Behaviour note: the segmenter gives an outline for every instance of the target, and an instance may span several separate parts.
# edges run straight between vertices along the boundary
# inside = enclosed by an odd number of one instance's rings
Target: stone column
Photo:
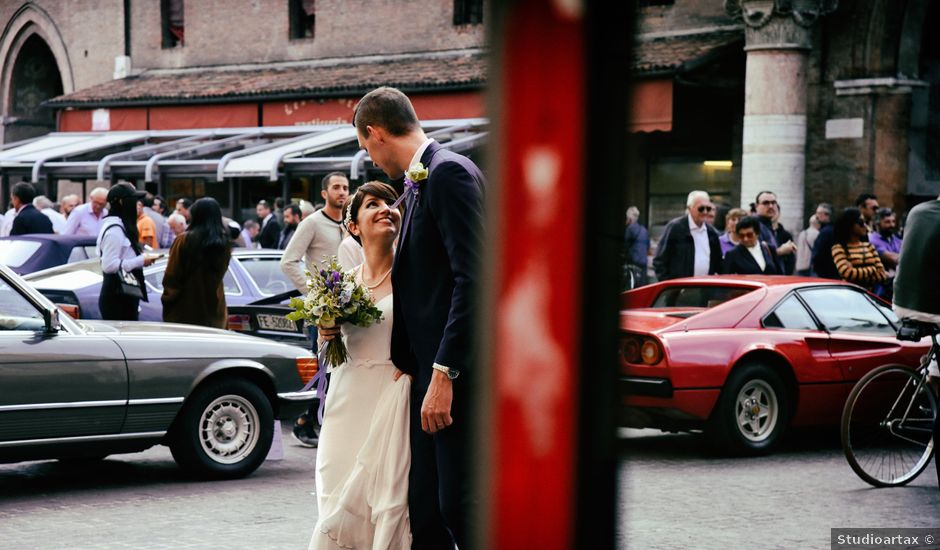
[[[781,223],[794,234],[804,226],[805,166],[808,54],[812,47],[812,27],[819,18],[835,9],[838,0],[726,0],[725,6],[728,13],[744,22],[746,35],[745,46],[746,54],[745,97],[743,130],[741,204],[745,208],[754,201],[758,192],[767,190],[775,192],[781,208]]]

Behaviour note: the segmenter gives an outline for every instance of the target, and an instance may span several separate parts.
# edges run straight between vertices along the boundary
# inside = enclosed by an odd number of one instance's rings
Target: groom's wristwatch
[[[450,368],[434,363],[433,366],[434,369],[440,371],[446,375],[450,380],[456,379],[459,375],[461,371],[454,369]]]

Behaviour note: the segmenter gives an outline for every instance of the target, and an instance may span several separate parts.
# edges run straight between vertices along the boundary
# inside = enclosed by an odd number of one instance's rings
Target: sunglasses
[[[705,213],[710,212],[714,209],[713,208],[712,206],[703,206],[705,205],[697,207],[697,211],[700,213]]]

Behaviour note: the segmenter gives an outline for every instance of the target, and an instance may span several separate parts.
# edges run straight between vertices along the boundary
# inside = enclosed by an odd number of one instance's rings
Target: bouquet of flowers
[[[356,283],[352,272],[343,272],[335,256],[323,262],[323,268],[316,274],[307,273],[308,294],[304,297],[291,298],[290,305],[295,310],[286,316],[290,320],[304,320],[306,324],[329,328],[344,323],[350,323],[356,326],[367,327],[382,320],[382,312],[377,308],[370,292],[363,286]],[[349,360],[348,351],[342,339],[337,337],[326,344],[325,360],[329,365],[338,366]]]

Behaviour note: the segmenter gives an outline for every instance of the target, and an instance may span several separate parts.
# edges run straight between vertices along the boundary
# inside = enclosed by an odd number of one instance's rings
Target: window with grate
[[[184,0],[160,0],[161,16],[162,38],[162,48],[172,48],[184,45]]]
[[[315,31],[315,0],[288,0],[289,18],[289,36],[290,40],[313,38]]]
[[[637,0],[637,7],[662,6],[670,6],[674,4],[676,0]]]
[[[454,0],[454,25],[479,24],[483,23],[483,0]]]

